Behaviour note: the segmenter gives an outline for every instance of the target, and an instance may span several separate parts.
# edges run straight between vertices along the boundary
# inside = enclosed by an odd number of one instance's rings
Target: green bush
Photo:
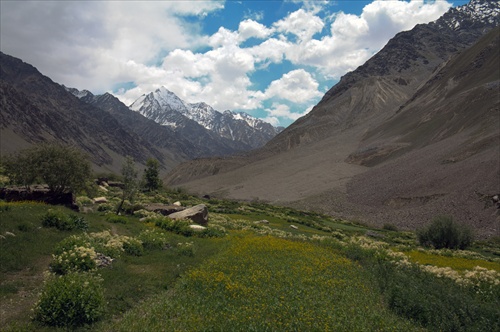
[[[142,243],[140,240],[133,238],[128,238],[127,240],[123,242],[123,248],[126,254],[137,256],[142,256],[144,252],[144,248]]]
[[[389,308],[397,314],[412,320],[433,331],[499,331],[493,327],[498,326],[499,308],[499,302],[498,298],[491,300],[474,291],[468,291],[447,278],[438,278],[415,267],[399,268],[388,262],[379,261],[374,270],[376,277]]]
[[[81,326],[95,322],[103,315],[105,302],[101,279],[94,275],[87,273],[71,273],[61,276],[49,275],[45,282],[39,299],[34,308],[34,319],[44,325],[66,327],[74,327]]]
[[[84,217],[72,214],[70,216],[69,214],[70,223],[72,223],[75,229],[86,231],[88,228],[88,223],[84,218]]]
[[[149,250],[161,250],[169,246],[169,244],[166,235],[160,231],[152,230],[148,229],[140,233],[136,238],[141,241],[144,249]]]
[[[162,229],[169,231],[186,236],[192,236],[195,232],[194,230],[189,227],[191,223],[189,221],[185,220],[175,220],[168,218],[157,218],[156,221],[156,226]]]
[[[454,222],[452,217],[448,216],[438,216],[426,227],[417,231],[417,237],[420,244],[426,246],[432,246],[437,249],[445,248],[454,249],[465,249],[473,242],[473,233],[471,228],[467,225]]]
[[[20,185],[27,186],[37,182],[37,180],[48,185],[51,192],[58,194],[66,192],[72,192],[76,193],[85,188],[91,177],[91,166],[87,155],[74,147],[57,144],[51,144],[45,143],[31,148],[19,151],[14,154],[8,155],[3,158],[6,173],[13,182]]]
[[[214,227],[209,227],[205,229],[198,233],[198,236],[203,238],[222,237],[223,237],[227,234],[226,233],[223,229],[221,229]]]
[[[49,209],[46,214],[42,218],[42,226],[47,227],[54,227],[60,230],[72,230],[74,229],[87,230],[88,226],[87,221],[83,217],[75,215],[68,215],[61,211],[57,210]]]
[[[64,213],[58,210],[49,209],[46,214],[42,217],[42,226],[47,227],[54,227],[60,230],[69,230],[73,229],[73,226],[68,216]]]
[[[113,223],[117,223],[126,224],[127,222],[127,218],[123,216],[115,215],[108,215],[106,218],[107,221]]]
[[[93,248],[89,248],[81,246],[76,246],[71,249],[66,250],[59,254],[53,255],[53,260],[50,265],[52,271],[57,274],[66,274],[72,272],[82,272],[95,270],[97,266],[96,262],[97,254]]]
[[[63,252],[71,250],[75,247],[86,247],[88,248],[92,246],[90,237],[85,233],[78,235],[73,235],[65,238],[56,245],[54,251],[56,256],[57,255],[61,255]]]
[[[103,203],[105,204],[100,204],[97,209],[97,211],[101,212],[105,212],[112,211],[115,209],[114,205],[110,203]]]

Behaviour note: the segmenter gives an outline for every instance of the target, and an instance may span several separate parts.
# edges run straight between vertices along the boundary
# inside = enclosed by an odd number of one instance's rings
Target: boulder
[[[108,201],[106,197],[97,197],[93,199],[93,202],[96,204],[107,203]]]
[[[195,223],[202,225],[206,225],[208,222],[208,210],[205,204],[200,204],[193,207],[185,209],[185,210],[168,215],[170,218],[175,219],[189,219],[193,221]]]
[[[290,225],[290,228],[295,229],[296,229],[297,231],[298,227],[294,225]]]
[[[146,210],[152,212],[158,213],[166,216],[177,212],[183,211],[185,208],[179,206],[173,205],[169,205],[158,203],[154,203],[146,206],[145,207]]]
[[[177,201],[175,202],[171,205],[178,206],[180,206],[178,207],[182,206],[181,202]]]

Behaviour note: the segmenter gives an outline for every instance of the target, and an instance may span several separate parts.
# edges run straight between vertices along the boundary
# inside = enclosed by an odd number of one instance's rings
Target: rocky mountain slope
[[[216,134],[206,130],[194,121],[180,114],[177,115],[177,126],[162,125],[159,123],[142,115],[138,112],[133,111],[115,97],[108,93],[96,96],[88,91],[82,91],[72,88],[65,88],[70,92],[85,102],[93,105],[111,114],[128,130],[135,133],[152,144],[168,150],[176,158],[182,160],[186,160],[203,157],[226,155],[241,151],[242,147],[231,140],[226,139],[222,139]],[[243,149],[251,149],[248,145]]]
[[[79,147],[89,155],[97,170],[107,171],[111,170],[116,171],[120,169],[124,156],[130,155],[141,164],[151,157],[160,160],[164,166],[176,164],[183,159],[172,159],[166,158],[161,150],[150,144],[137,135],[123,128],[113,116],[95,107],[81,101],[69,93],[61,86],[39,72],[36,68],[16,58],[0,52],[0,128],[1,132],[0,149],[3,154],[10,153],[37,143],[48,141],[56,141]]]
[[[207,130],[223,138],[223,142],[227,139],[234,142],[238,150],[247,150],[250,148],[257,148],[262,146],[279,133],[284,128],[276,128],[262,120],[254,118],[245,113],[236,113],[229,111],[219,112],[215,110],[209,105],[203,102],[197,103],[187,103],[182,100],[175,94],[164,87],[161,87],[155,91],[141,96],[129,108],[162,125],[169,126],[177,130],[182,130],[186,125],[186,118],[195,122]],[[201,133],[203,129],[197,129]]]
[[[240,199],[256,199],[313,209],[375,225],[391,223],[403,228],[414,228],[422,225],[438,214],[450,214],[460,221],[473,224],[483,236],[490,236],[500,232],[495,209],[479,198],[482,194],[492,195],[500,193],[500,142],[498,28],[500,2],[473,0],[467,5],[452,9],[435,22],[417,26],[410,31],[399,33],[378,53],[356,70],[345,75],[324,97],[310,113],[298,120],[268,143],[265,147],[249,154],[231,158],[191,161],[174,170],[165,180],[195,192]]]

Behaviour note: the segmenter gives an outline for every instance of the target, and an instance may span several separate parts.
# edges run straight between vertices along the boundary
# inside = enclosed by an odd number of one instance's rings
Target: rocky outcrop
[[[154,203],[146,206],[145,205],[145,210],[156,213],[161,214],[165,216],[173,214],[184,210],[185,208],[180,206],[174,205],[170,205],[158,203]]]
[[[22,187],[18,187],[0,188],[0,199],[10,202],[17,201],[34,201],[41,202],[52,205],[62,205],[73,209],[78,210],[78,206],[77,206],[75,201],[75,197],[73,193],[68,193],[56,194],[52,192],[45,186],[36,186],[28,188]]]
[[[185,209],[185,210],[168,215],[172,219],[189,219],[196,223],[200,225],[208,225],[208,210],[205,204],[200,204],[193,207]]]

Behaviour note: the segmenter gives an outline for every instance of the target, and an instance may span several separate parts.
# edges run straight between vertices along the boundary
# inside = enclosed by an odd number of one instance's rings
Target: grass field
[[[231,245],[220,254],[186,273],[174,290],[146,303],[126,315],[119,323],[102,328],[111,331],[129,331],[143,328],[152,331],[167,330],[192,331],[364,331],[381,330],[385,331],[418,330],[409,321],[399,318],[383,306],[377,288],[359,265],[328,249],[309,243],[243,233],[236,233],[231,240]]]
[[[35,203],[0,203],[0,331],[65,331],[69,328],[78,331],[388,331],[414,330],[447,331],[498,331],[500,324],[500,259],[492,253],[498,252],[498,242],[487,243],[488,256],[483,255],[479,243],[472,252],[420,249],[413,233],[372,229],[317,214],[261,204],[211,200],[206,202],[184,194],[163,192],[153,195],[140,195],[138,204],[155,201],[168,202],[179,200],[185,205],[204,203],[208,206],[213,237],[184,236],[158,228],[155,222],[140,221],[140,214],[115,218],[103,207],[92,206],[87,199],[83,200],[93,211],[86,214]],[[110,267],[88,267],[101,283],[106,304],[96,323],[65,327],[46,326],[33,319],[33,309],[44,288],[45,274],[58,258],[77,251],[106,253],[113,261]],[[85,225],[85,229],[62,230],[43,226],[50,209],[52,214],[69,216]],[[68,268],[80,267],[84,264],[77,259]],[[110,192],[108,196],[110,202],[117,201]]]

